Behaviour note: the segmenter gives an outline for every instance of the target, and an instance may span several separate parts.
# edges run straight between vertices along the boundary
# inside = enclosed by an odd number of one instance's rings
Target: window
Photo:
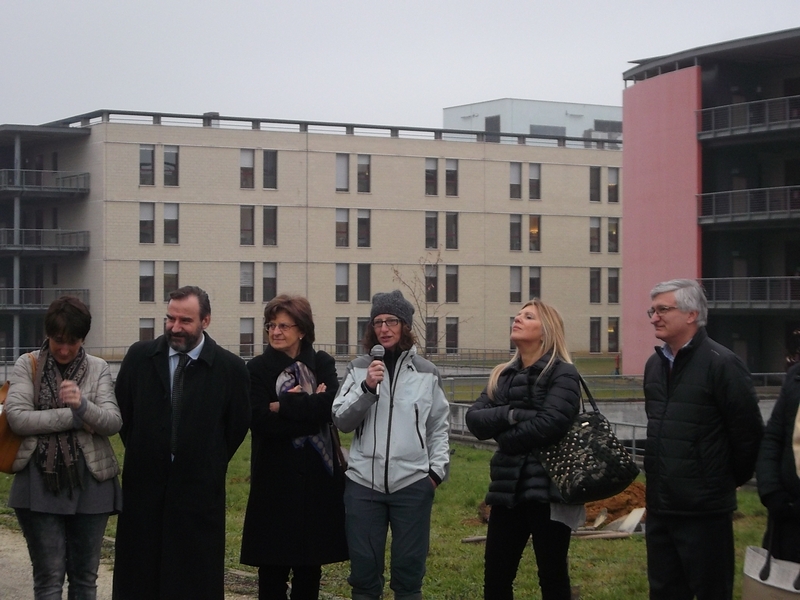
[[[336,247],[349,247],[349,209],[336,209],[335,218],[335,231],[336,241],[335,243]]]
[[[265,206],[263,209],[263,245],[268,246],[277,246],[277,207],[273,206]]]
[[[335,291],[335,302],[349,302],[349,264],[335,264],[335,278],[336,282]]]
[[[446,188],[446,196],[458,196],[458,159],[446,159],[446,174],[445,178]]]
[[[608,218],[608,253],[615,253],[619,252],[619,218]]]
[[[254,245],[254,206],[240,206],[240,245]]]
[[[52,268],[51,275],[51,285],[58,285],[59,278],[58,277],[58,263],[52,263],[51,268]]]
[[[490,133],[495,134],[501,132],[501,119],[500,115],[494,115],[492,116],[485,117],[484,123],[485,123],[484,129],[486,133],[485,141],[491,143],[500,143],[500,135],[490,135]]]
[[[242,262],[240,265],[240,302],[254,302],[254,263],[250,262]]]
[[[590,303],[600,303],[600,298],[601,294],[600,290],[601,284],[601,268],[589,268],[590,282]]]
[[[164,186],[179,186],[179,147],[172,145],[164,145]]]
[[[438,159],[434,158],[425,158],[425,194],[428,195],[434,196],[438,195]]]
[[[155,339],[155,319],[151,318],[139,318],[139,341],[151,341]]]
[[[541,268],[532,266],[529,270],[529,299],[537,298],[541,298]]]
[[[139,233],[140,237],[140,243],[154,243],[154,203],[140,203],[140,229]]]
[[[446,352],[449,354],[454,354],[458,352],[459,343],[458,338],[458,318],[454,317],[447,317],[445,325],[445,334]]]
[[[357,320],[357,342],[360,342],[365,339],[368,327],[371,327],[371,319],[363,317],[359,317]]]
[[[335,324],[335,354],[344,355],[349,353],[349,318],[338,318],[337,316]]]
[[[521,199],[521,163],[513,162],[510,165],[510,189],[509,191],[511,199]]]
[[[590,352],[597,353],[601,351],[600,333],[601,329],[601,318],[597,317],[590,317]]]
[[[155,180],[154,175],[154,156],[155,150],[154,145],[140,145],[139,162],[139,185],[154,185]]]
[[[370,185],[370,167],[371,159],[370,155],[358,155],[358,171],[357,175],[358,187],[358,192],[367,193],[371,192]]]
[[[608,327],[607,331],[608,335],[608,352],[619,352],[619,317],[608,317]]]
[[[349,191],[349,154],[336,154],[336,191],[345,192]]]
[[[529,215],[529,251],[541,251],[540,225],[541,217],[538,215]]]
[[[515,352],[517,348],[513,340],[509,339],[509,351],[513,354]],[[515,318],[516,317],[510,317],[509,322],[509,331],[510,332],[512,331]],[[509,337],[510,339],[510,333],[509,333]]]
[[[139,302],[154,302],[154,261],[140,261],[139,290]]]
[[[164,244],[177,244],[179,241],[179,205],[176,203],[164,203]]]
[[[438,354],[438,317],[427,317],[425,327],[425,349],[427,354]]]
[[[541,164],[531,163],[529,166],[529,199],[533,200],[536,199],[541,199],[541,181],[540,177],[541,169]]]
[[[265,262],[262,266],[262,298],[263,302],[268,302],[277,296],[277,263],[272,262],[270,263]]]
[[[452,303],[458,302],[458,266],[452,265],[447,265],[445,268],[445,276],[446,274],[445,282],[446,286],[445,295],[445,302]]]
[[[510,297],[509,299],[511,303],[520,303],[522,300],[521,285],[522,287],[522,267],[518,266],[510,266]]]
[[[600,179],[601,173],[600,167],[590,167],[590,192],[589,196],[590,202],[600,202]]]
[[[436,249],[438,246],[438,213],[434,212],[426,212],[425,217],[425,249]]]
[[[438,265],[431,265],[429,264],[425,266],[426,301],[426,302],[433,303],[438,302]]]
[[[608,167],[608,203],[619,203],[619,168],[615,167]]]
[[[164,290],[164,301],[169,302],[169,293],[179,288],[179,265],[178,261],[165,261],[164,264],[163,280]]]
[[[447,212],[446,215],[446,249],[458,249],[458,213]]]
[[[242,149],[240,152],[240,187],[244,189],[254,189],[254,150],[250,149]]]
[[[512,214],[510,217],[510,250],[515,251],[521,250],[521,215]]]
[[[357,264],[357,301],[369,302],[371,299],[371,264]]]
[[[600,217],[590,217],[590,235],[589,252],[600,252]]]
[[[268,189],[277,189],[277,166],[278,154],[276,150],[263,150],[263,188]]]
[[[370,247],[370,209],[359,209],[357,215],[357,234],[358,238],[357,241],[358,247]]]
[[[240,342],[239,353],[240,357],[254,357],[254,318],[240,318]]]
[[[608,268],[608,303],[614,304],[619,302],[619,268]]]

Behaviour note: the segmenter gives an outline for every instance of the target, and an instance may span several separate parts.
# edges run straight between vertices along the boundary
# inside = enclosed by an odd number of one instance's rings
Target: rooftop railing
[[[723,222],[736,222],[758,220],[800,218],[800,186],[786,186],[782,187],[761,188],[710,193],[699,195],[699,222],[703,224]]]
[[[17,191],[21,192],[30,191],[60,193],[58,192],[81,193],[88,193],[90,189],[90,174],[61,171],[29,170],[0,169],[0,191]]]
[[[18,238],[14,229],[0,229],[0,251],[34,250],[48,252],[77,252],[89,250],[90,231],[73,231],[54,229],[20,229]]]
[[[77,296],[84,304],[89,305],[89,289],[61,288],[0,288],[0,310],[23,311],[37,311],[46,310],[52,301],[64,295]]]
[[[741,278],[705,278],[701,280],[706,292],[709,308],[795,309],[800,308],[800,277],[745,277]]]
[[[788,97],[775,98],[708,108],[697,111],[698,121],[698,135],[701,139],[707,137],[727,136],[795,127],[800,127],[800,96],[786,96]]]

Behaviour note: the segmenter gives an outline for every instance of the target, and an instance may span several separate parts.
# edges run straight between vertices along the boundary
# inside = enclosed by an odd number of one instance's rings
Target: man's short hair
[[[686,279],[674,279],[657,284],[650,292],[651,301],[657,296],[665,293],[674,292],[678,309],[684,312],[696,311],[698,315],[696,323],[698,327],[702,327],[706,325],[708,312],[707,301],[703,288],[696,280]]]
[[[208,295],[203,289],[197,286],[184,286],[169,293],[169,300],[182,300],[188,297],[193,296],[197,297],[200,309],[200,320],[211,314],[211,307]]]

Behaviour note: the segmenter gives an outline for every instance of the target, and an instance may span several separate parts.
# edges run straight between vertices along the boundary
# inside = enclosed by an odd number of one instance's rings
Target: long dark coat
[[[198,360],[190,363],[185,370],[183,402],[174,462],[170,453],[171,408],[167,342],[163,336],[154,341],[133,344],[123,362],[114,388],[124,421],[120,435],[126,447],[122,481],[124,505],[118,520],[114,577],[114,600],[222,600],[224,596],[225,492],[227,465],[246,435],[249,424],[249,378],[244,361],[220,347],[205,333],[205,342]]]
[[[331,407],[339,386],[334,359],[325,352],[316,352],[304,340],[300,355],[295,360],[305,363],[315,375],[317,383],[326,383],[326,391],[318,394],[292,393],[276,394],[276,381],[280,373],[295,361],[286,354],[268,347],[265,352],[247,363],[251,378],[252,431],[251,488],[243,530],[241,563],[257,566],[272,565],[296,566],[325,564],[348,559],[344,525],[344,508],[343,501],[344,475],[335,459],[333,477],[328,473],[318,452],[308,443],[297,449],[292,444],[293,438],[317,433],[331,421]],[[278,414],[269,410],[270,402],[280,402]]]

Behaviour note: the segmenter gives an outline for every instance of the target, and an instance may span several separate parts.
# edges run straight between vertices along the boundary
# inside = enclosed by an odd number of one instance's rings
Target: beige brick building
[[[120,352],[135,340],[159,334],[165,309],[164,294],[177,285],[196,284],[208,290],[212,303],[211,335],[220,343],[247,354],[261,351],[263,303],[276,292],[306,295],[314,308],[318,345],[341,353],[354,352],[368,317],[372,293],[421,284],[417,318],[421,344],[441,353],[508,348],[509,320],[533,293],[556,305],[564,316],[571,350],[578,353],[618,351],[620,306],[621,146],[573,138],[549,138],[515,134],[487,136],[474,132],[190,115],[98,111],[44,126],[0,125],[0,343],[13,354],[42,340],[42,314],[51,299],[65,290],[86,297],[95,320],[86,345],[102,353]]]

